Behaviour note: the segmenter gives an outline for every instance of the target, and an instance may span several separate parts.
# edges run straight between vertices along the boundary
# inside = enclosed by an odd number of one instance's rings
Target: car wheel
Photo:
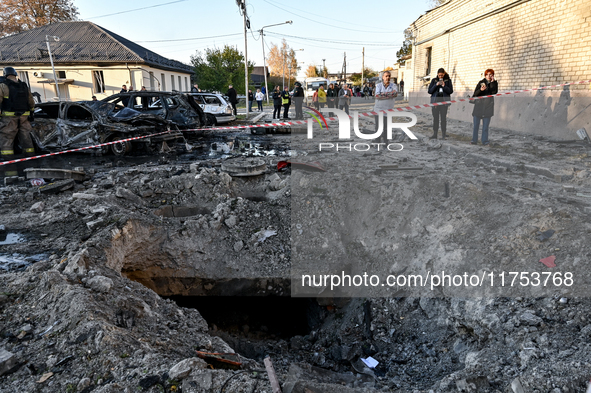
[[[117,156],[123,156],[130,152],[132,150],[132,146],[130,141],[121,141],[123,142],[118,142],[111,145],[110,145],[112,153]],[[117,137],[112,140],[115,141],[125,138]]]
[[[207,114],[207,125],[214,126],[218,125],[217,124],[217,120],[215,116],[211,114]]]

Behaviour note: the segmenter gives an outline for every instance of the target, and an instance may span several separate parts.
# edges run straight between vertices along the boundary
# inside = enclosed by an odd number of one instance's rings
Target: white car
[[[209,125],[223,124],[231,122],[236,119],[231,105],[221,94],[213,93],[202,92],[198,93],[185,93],[193,98],[196,102],[203,110],[207,116]]]

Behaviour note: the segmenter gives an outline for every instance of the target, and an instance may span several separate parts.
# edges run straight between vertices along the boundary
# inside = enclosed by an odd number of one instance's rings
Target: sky
[[[346,52],[347,72],[360,72],[362,64],[362,51],[365,46],[365,66],[379,71],[396,63],[395,53],[402,46],[404,29],[428,10],[427,0],[376,0],[369,3],[357,0],[328,0],[324,1],[302,0],[246,0],[247,10],[251,28],[248,32],[247,54],[249,60],[259,66],[263,66],[263,49],[259,30],[263,27],[275,24],[282,24],[264,29],[265,54],[270,47],[285,38],[288,45],[296,51],[296,57],[301,68],[298,76],[301,80],[308,65],[323,66],[323,60],[330,73],[341,71]],[[208,48],[221,48],[225,45],[235,46],[244,54],[244,32],[243,19],[235,0],[129,0],[124,2],[112,0],[73,0],[74,5],[78,8],[80,20],[87,20],[137,43],[163,56],[189,64],[191,56]],[[292,24],[283,24],[291,19]]]

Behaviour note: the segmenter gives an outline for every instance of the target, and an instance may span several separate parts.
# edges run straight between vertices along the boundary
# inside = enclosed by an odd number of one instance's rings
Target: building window
[[[182,90],[182,85],[181,80],[182,82],[181,76],[178,76],[178,87],[179,91]]]
[[[184,78],[185,84],[185,91],[189,91],[188,80],[188,78],[186,77]]]
[[[30,84],[28,75],[28,71],[18,71],[18,75],[20,80],[23,82],[25,82],[30,88]]]
[[[151,91],[154,91],[154,83],[155,81],[154,74],[153,72],[149,72],[149,76],[150,88]]]
[[[430,75],[431,71],[431,65],[432,51],[432,47],[427,47],[429,48],[426,48],[425,67],[425,74],[426,76]]]
[[[162,87],[162,91],[166,91],[165,74],[162,73],[161,75]]]
[[[171,91],[174,90],[175,90],[175,82],[174,75],[171,75]]]
[[[94,71],[92,72],[93,76],[93,82],[95,94],[101,93],[105,93],[105,87],[103,71]]]
[[[57,77],[60,79],[65,79],[66,77],[66,72],[64,71],[57,71]]]

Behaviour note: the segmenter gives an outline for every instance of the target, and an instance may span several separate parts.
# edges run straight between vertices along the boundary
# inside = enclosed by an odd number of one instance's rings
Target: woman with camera
[[[450,97],[453,92],[453,86],[450,78],[443,68],[440,68],[437,72],[437,78],[432,79],[428,89],[428,93],[431,94],[431,103],[441,102],[450,100]],[[440,119],[441,121],[442,139],[446,140],[446,120],[449,103],[444,105],[432,106],[433,124],[433,130],[434,132],[430,139],[437,139]]]
[[[489,145],[488,136],[488,132],[491,118],[494,114],[494,97],[488,97],[486,98],[470,101],[474,103],[474,108],[472,113],[474,122],[473,133],[471,144],[475,145],[478,141],[479,128],[481,119],[483,124],[481,141],[484,146]],[[473,97],[485,96],[497,94],[498,90],[498,83],[494,77],[494,69],[487,69],[485,72],[485,78],[478,83],[474,92]]]

